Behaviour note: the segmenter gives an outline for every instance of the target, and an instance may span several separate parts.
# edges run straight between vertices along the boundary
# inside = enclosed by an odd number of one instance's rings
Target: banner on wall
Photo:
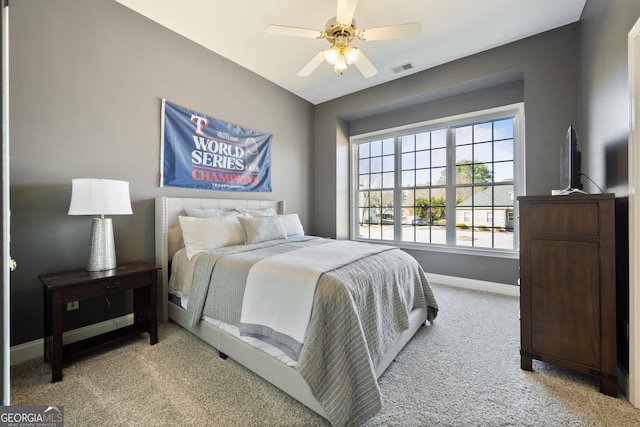
[[[242,192],[271,192],[271,187],[271,145],[272,135],[263,133],[216,119],[175,104],[163,99],[162,104],[161,179],[160,186],[168,186]]]

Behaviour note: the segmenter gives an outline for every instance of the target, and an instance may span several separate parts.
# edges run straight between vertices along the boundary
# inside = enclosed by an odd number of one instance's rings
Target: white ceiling
[[[336,0],[115,0],[135,11],[315,104],[326,101],[520,39],[580,20],[585,0],[359,0],[355,13],[358,28],[362,29],[419,21],[423,29],[418,38],[395,40],[354,42],[379,71],[375,76],[365,79],[355,66],[350,66],[342,76],[334,74],[331,64],[323,63],[308,77],[298,77],[297,73],[322,49],[330,45],[326,40],[268,35],[264,32],[267,25],[273,24],[323,30],[327,21],[336,14]],[[411,62],[416,68],[396,75],[391,69]]]

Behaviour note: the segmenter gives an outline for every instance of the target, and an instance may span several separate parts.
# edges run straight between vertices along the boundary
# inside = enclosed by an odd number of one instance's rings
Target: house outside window
[[[523,194],[524,180],[520,165],[523,161],[523,140],[520,123],[523,119],[523,105],[517,105],[393,129],[372,134],[352,137],[352,173],[354,185],[352,191],[352,238],[359,240],[388,241],[400,246],[457,249],[472,249],[513,252],[518,247],[515,221],[516,194]]]

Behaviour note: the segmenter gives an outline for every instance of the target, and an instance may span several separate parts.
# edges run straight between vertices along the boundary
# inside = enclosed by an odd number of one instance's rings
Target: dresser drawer
[[[568,236],[597,236],[600,228],[599,203],[574,203],[570,204],[548,203],[532,203],[530,206],[530,229],[532,234],[541,233],[550,233],[557,234],[561,238]]]
[[[96,280],[90,283],[85,283],[65,288],[63,292],[63,302],[79,300],[123,291],[140,287],[149,286],[152,280],[152,274],[155,274],[155,270],[153,273],[146,272],[124,277],[115,277]]]

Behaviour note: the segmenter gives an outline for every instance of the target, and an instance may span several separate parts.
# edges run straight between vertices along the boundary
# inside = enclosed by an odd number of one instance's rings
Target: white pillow
[[[267,216],[256,218],[242,217],[237,217],[245,233],[246,237],[245,243],[248,244],[257,243],[270,240],[282,239],[286,239],[287,235],[281,217],[277,216]]]
[[[255,218],[269,216],[273,216],[277,215],[275,209],[271,208],[265,208],[267,209],[251,210],[250,209],[249,214]]]
[[[277,211],[273,208],[253,209],[251,209],[235,208],[236,211],[244,215],[245,216],[259,217],[270,216],[275,216]]]
[[[181,227],[188,259],[191,259],[195,254],[226,246],[237,245],[243,244],[244,238],[244,234],[242,228],[235,217],[219,217],[199,218],[195,217],[179,216],[179,222]]]
[[[304,230],[299,218],[298,214],[286,214],[281,216],[286,233],[287,237],[299,235],[304,235]]]
[[[192,208],[190,209],[186,209],[187,216],[192,217],[203,218],[214,217],[218,217],[225,216],[225,211],[221,209],[206,209]]]

